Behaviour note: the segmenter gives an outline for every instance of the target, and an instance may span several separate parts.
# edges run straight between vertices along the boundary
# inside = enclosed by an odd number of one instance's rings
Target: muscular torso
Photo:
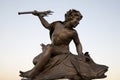
[[[64,50],[67,50],[65,49],[69,50],[69,44],[73,38],[73,36],[74,30],[73,30],[66,28],[65,27],[62,23],[57,22],[54,26],[55,29],[54,30],[51,37],[52,41],[52,43],[53,45],[58,47]]]

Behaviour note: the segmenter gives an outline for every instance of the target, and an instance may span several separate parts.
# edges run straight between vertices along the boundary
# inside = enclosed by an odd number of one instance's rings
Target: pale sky
[[[19,70],[21,70],[25,71],[30,69],[33,67],[32,60],[35,56],[41,52],[41,49],[40,44],[42,43],[46,43],[44,44],[50,43],[49,33],[41,24],[38,18],[32,15],[20,15],[16,14],[20,11],[30,11],[37,10],[39,11],[50,10],[54,11],[53,15],[51,15],[45,18],[50,22],[50,23],[54,21],[59,20],[63,21],[65,12],[69,10],[70,9],[74,9],[78,10],[82,13],[83,17],[83,18],[80,23],[76,29],[79,35],[79,37],[83,47],[83,52],[84,52],[88,51],[93,59],[96,63],[105,65],[109,66],[109,70],[107,73],[107,78],[101,80],[120,80],[120,61],[120,35],[120,0],[0,0],[0,80],[20,80],[19,74]],[[72,53],[77,54],[75,50],[75,47],[73,43],[71,43],[70,48]]]

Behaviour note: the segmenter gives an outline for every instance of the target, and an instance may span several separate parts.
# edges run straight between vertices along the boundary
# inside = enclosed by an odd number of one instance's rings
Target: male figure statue
[[[38,59],[36,64],[30,71],[24,72],[19,72],[21,73],[20,76],[23,77],[31,78],[35,77],[39,72],[40,74],[40,72],[47,63],[51,57],[52,56],[56,56],[60,54],[68,54],[70,53],[69,49],[69,45],[72,40],[74,41],[78,55],[82,55],[82,46],[79,39],[78,35],[75,29],[74,29],[79,23],[79,22],[82,18],[83,17],[80,12],[74,9],[70,10],[65,14],[65,21],[61,22],[63,21],[56,21],[50,24],[48,23],[44,17],[45,16],[40,15],[36,10],[33,14],[36,16],[38,16],[43,26],[50,31],[51,44],[48,44],[46,48],[43,51],[42,57]]]

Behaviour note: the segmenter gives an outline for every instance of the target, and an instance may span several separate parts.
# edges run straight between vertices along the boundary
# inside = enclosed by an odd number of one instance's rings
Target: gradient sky
[[[45,18],[50,22],[50,23],[54,21],[59,20],[63,21],[65,12],[69,10],[70,9],[75,9],[79,10],[82,14],[83,18],[80,23],[76,29],[78,31],[79,37],[83,47],[83,52],[89,51],[91,56],[94,60],[96,63],[103,64],[109,66],[109,70],[107,73],[108,77],[102,80],[120,80],[120,48],[120,0],[0,0],[0,80],[20,80],[19,74],[19,70],[21,70],[25,71],[30,69],[33,67],[32,60],[35,56],[41,52],[41,49],[40,44],[42,43],[46,43],[44,44],[50,43],[49,34],[48,30],[44,29],[40,22],[38,18],[32,15],[20,15],[16,14],[20,11],[25,11],[40,10],[38,11],[50,10],[54,11],[53,15],[51,15]],[[72,53],[77,54],[75,50],[75,47],[73,43],[71,43],[70,48]]]

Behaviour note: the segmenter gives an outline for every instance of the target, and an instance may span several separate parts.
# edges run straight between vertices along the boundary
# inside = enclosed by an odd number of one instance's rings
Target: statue
[[[24,72],[20,71],[20,76],[26,78],[26,80],[49,80],[67,78],[73,80],[90,80],[99,78],[103,78],[105,77],[104,73],[108,70],[108,67],[104,65],[99,65],[94,62],[90,56],[88,52],[87,51],[84,55],[82,51],[82,46],[78,36],[77,32],[74,28],[79,24],[79,22],[82,18],[83,17],[80,12],[74,9],[70,10],[65,14],[65,21],[56,21],[50,24],[47,21],[44,17],[54,12],[50,11],[39,12],[35,10],[36,11],[24,12],[20,12],[17,14],[32,14],[39,17],[40,20],[43,26],[50,31],[49,35],[50,33],[51,44],[47,44],[47,45],[42,44],[42,53],[35,57],[33,61],[34,65],[35,65],[31,70]],[[75,55],[71,53],[69,49],[69,45],[72,40],[74,41],[78,55]]]

